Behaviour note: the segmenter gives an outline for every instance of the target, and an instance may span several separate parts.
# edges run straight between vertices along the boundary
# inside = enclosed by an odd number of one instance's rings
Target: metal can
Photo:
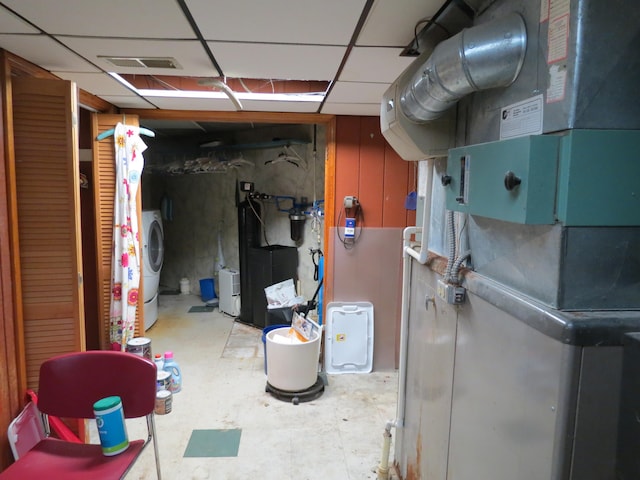
[[[171,373],[167,371],[163,370],[158,370],[157,375],[157,391],[166,390],[170,390],[171,377]]]
[[[155,404],[154,413],[158,415],[164,415],[170,413],[172,409],[172,393],[168,390],[159,390],[156,395],[156,399]]]
[[[152,361],[151,343],[151,339],[144,337],[138,337],[127,340],[126,351],[148,359]]]
[[[112,396],[101,399],[94,403],[93,408],[101,444],[103,455],[108,456],[114,456],[126,450],[129,446],[129,442],[126,428],[122,402],[120,396]]]

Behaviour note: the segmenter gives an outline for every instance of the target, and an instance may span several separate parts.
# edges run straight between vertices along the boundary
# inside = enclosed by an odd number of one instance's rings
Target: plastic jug
[[[156,365],[158,371],[164,370],[164,359],[162,354],[155,354],[154,358],[154,362]]]
[[[169,390],[173,393],[181,392],[180,391],[182,387],[182,377],[181,370],[178,364],[173,357],[173,351],[167,351],[164,355],[164,370],[171,373],[170,385]]]

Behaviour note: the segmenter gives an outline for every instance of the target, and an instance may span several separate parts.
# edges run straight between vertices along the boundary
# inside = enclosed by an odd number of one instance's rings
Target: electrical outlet
[[[253,193],[254,191],[254,184],[253,182],[243,181],[239,181],[240,191],[248,193]]]
[[[450,304],[458,305],[464,303],[466,293],[466,289],[460,286],[448,284],[441,280],[438,280],[437,285],[437,295],[443,300]]]

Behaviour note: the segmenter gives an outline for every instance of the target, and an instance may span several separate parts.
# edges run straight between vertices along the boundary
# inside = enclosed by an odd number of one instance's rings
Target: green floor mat
[[[215,307],[206,305],[204,306],[193,306],[189,309],[188,313],[198,313],[211,312],[213,311]]]
[[[239,445],[241,434],[241,429],[230,429],[226,430],[214,429],[209,430],[193,430],[183,457],[236,457],[238,454]]]

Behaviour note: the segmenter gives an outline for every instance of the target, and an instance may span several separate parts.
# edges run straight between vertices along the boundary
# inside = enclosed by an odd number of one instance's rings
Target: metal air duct
[[[424,66],[418,69],[405,86],[401,87],[400,102],[402,112],[411,120],[420,123],[438,118],[464,96],[475,91],[508,86],[515,81],[521,69],[526,51],[527,35],[524,21],[519,14],[513,13],[498,20],[464,30],[449,39],[438,44]]]

